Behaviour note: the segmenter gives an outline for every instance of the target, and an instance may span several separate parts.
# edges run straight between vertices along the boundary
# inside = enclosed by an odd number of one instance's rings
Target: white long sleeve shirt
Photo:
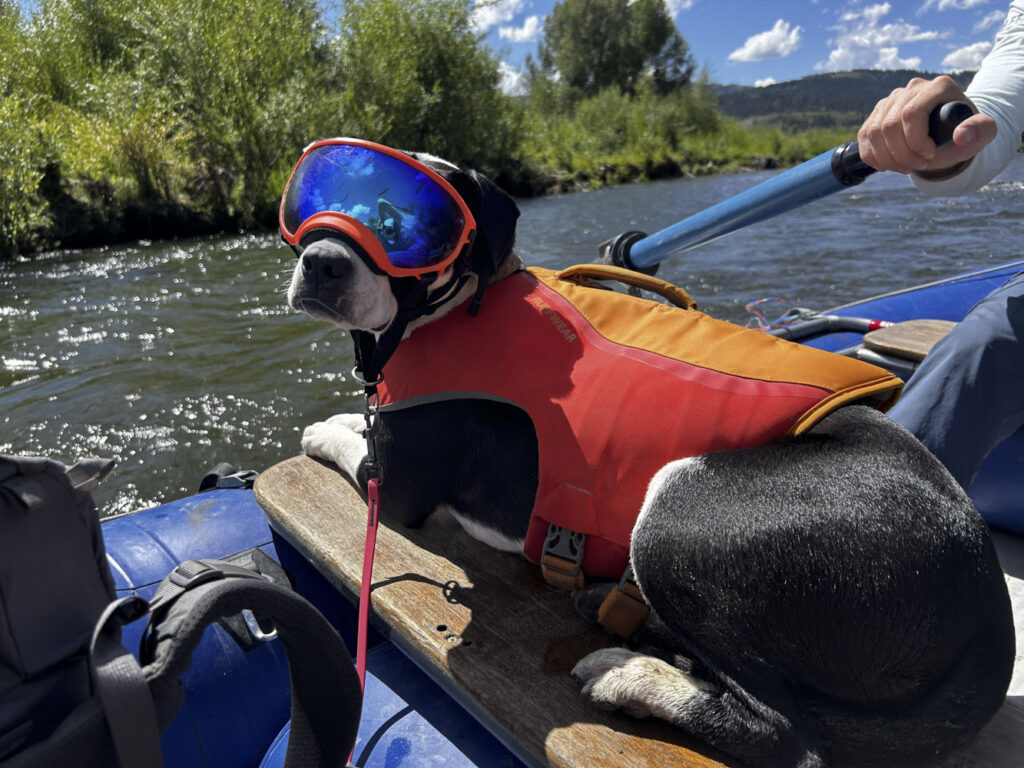
[[[956,196],[971,192],[985,185],[1003,170],[1014,156],[1021,144],[1021,135],[1024,128],[1024,0],[1013,0],[1002,28],[996,37],[993,48],[985,58],[970,85],[965,92],[979,110],[996,121],[998,130],[996,138],[979,152],[961,173],[943,181],[929,181],[912,174],[911,179],[921,192],[929,196]]]

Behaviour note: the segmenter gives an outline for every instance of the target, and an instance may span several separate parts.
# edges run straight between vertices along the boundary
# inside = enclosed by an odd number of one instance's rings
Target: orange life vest
[[[783,340],[684,309],[586,285],[588,273],[620,270],[589,265],[556,272],[535,268],[516,273],[490,286],[477,318],[457,310],[410,333],[385,366],[380,405],[390,409],[447,399],[486,398],[504,400],[525,410],[535,426],[539,456],[538,486],[524,554],[539,562],[549,523],[586,535],[583,573],[603,578],[619,578],[627,564],[630,535],[652,475],[669,461],[715,451],[756,446],[787,434],[801,434],[838,406],[868,398],[884,408],[893,403],[903,382],[886,371],[866,363]]]

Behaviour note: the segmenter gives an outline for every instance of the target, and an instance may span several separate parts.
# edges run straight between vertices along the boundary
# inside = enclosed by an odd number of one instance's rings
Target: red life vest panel
[[[863,362],[786,341],[688,310],[578,283],[572,273],[600,271],[606,268],[590,266],[556,272],[535,268],[515,273],[489,287],[479,315],[472,318],[458,310],[413,331],[386,364],[380,390],[381,406],[405,407],[428,401],[481,397],[507,401],[524,409],[533,421],[538,444],[538,486],[524,554],[539,562],[549,523],[586,535],[583,573],[602,578],[619,578],[627,563],[630,536],[652,475],[669,461],[715,451],[756,446],[787,434],[802,434],[835,408],[856,400],[875,399],[881,408],[893,403],[903,382],[886,371]]]

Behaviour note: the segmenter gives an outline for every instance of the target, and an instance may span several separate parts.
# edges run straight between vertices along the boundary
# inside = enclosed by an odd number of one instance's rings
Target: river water
[[[295,259],[273,234],[242,235],[59,252],[0,264],[0,452],[47,455],[67,461],[92,455],[115,458],[119,466],[95,495],[104,515],[160,504],[194,492],[203,473],[220,460],[258,470],[297,453],[303,426],[333,413],[361,407],[360,388],[351,380],[351,343],[344,333],[286,309],[284,291]],[[1017,159],[998,180],[979,193],[957,201],[928,201],[897,174],[878,174],[860,186],[696,249],[662,265],[659,275],[687,288],[705,312],[734,322],[747,322],[746,302],[762,297],[779,296],[798,306],[820,309],[1021,257],[1024,216],[1024,159]],[[771,176],[771,171],[624,186],[592,192],[522,201],[517,246],[527,264],[556,268],[594,260],[598,243],[628,229],[653,232]]]

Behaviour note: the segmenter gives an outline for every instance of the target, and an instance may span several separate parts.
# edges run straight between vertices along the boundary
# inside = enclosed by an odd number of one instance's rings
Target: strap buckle
[[[556,587],[568,590],[578,590],[584,586],[584,575],[582,568],[586,535],[550,523],[544,543],[541,564],[543,575],[546,582]]]
[[[643,624],[649,613],[649,608],[643,595],[635,581],[631,565],[628,565],[616,587],[610,590],[598,610],[598,622],[607,630],[623,638],[628,638]]]
[[[224,577],[224,571],[201,560],[188,560],[178,565],[168,576],[171,583],[183,589],[189,589],[204,583]]]

